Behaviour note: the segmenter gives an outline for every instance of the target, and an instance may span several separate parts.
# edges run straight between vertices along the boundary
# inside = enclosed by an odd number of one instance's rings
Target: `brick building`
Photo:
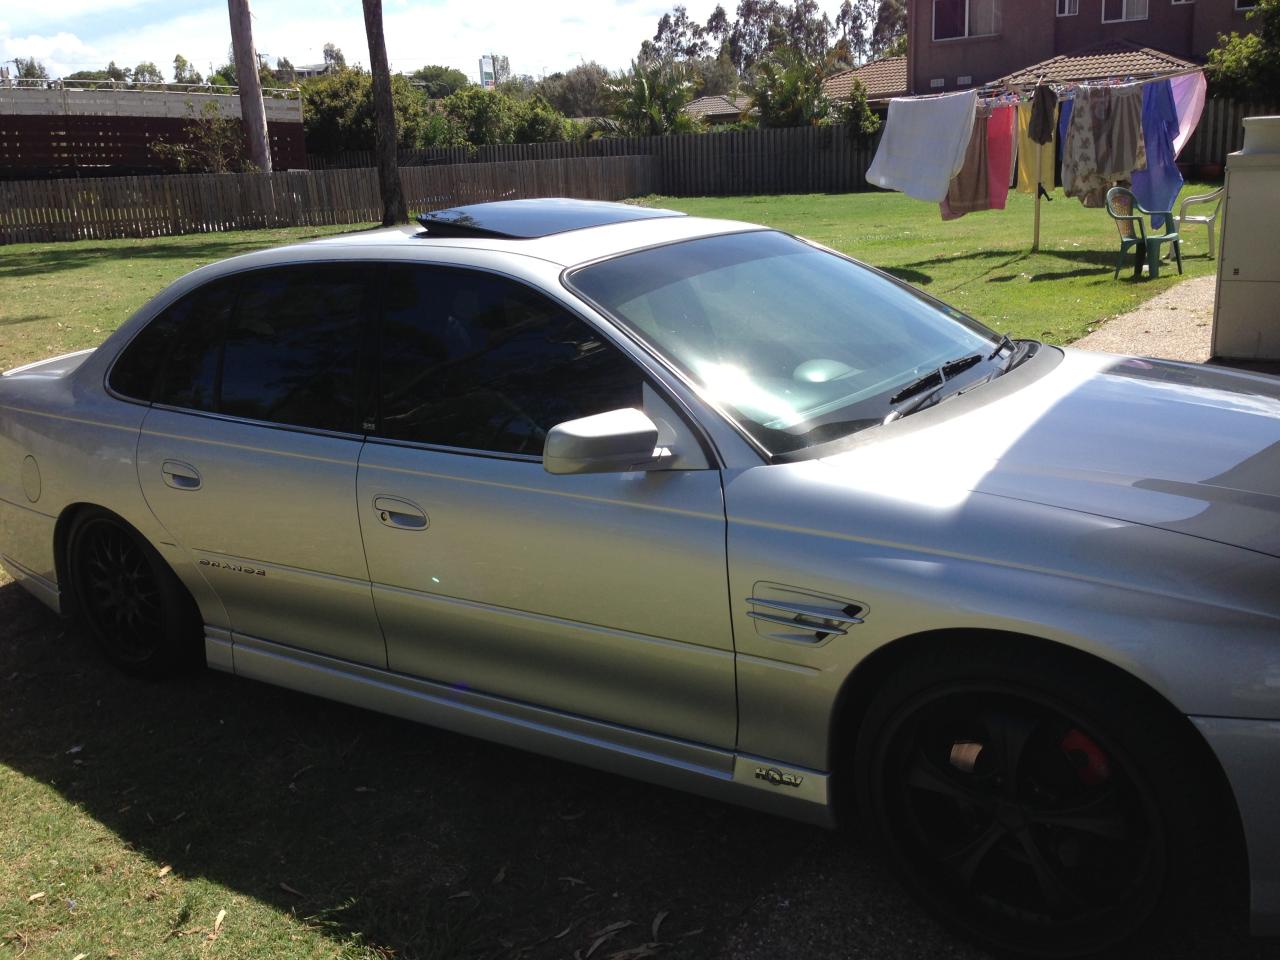
[[[977,87],[1039,62],[1113,42],[1149,48],[1192,62],[1203,62],[1220,33],[1248,31],[1246,16],[1257,0],[908,0],[909,84],[912,95]]]

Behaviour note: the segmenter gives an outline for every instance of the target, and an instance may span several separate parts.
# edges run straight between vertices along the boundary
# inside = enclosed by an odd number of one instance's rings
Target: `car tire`
[[[1038,642],[988,644],[977,640],[961,649],[937,649],[917,655],[882,682],[860,728],[854,757],[860,808],[909,889],[944,922],[1001,953],[1040,958],[1107,956],[1144,937],[1159,938],[1210,857],[1213,779],[1202,748],[1188,722],[1148,688],[1107,667]]]
[[[94,509],[81,512],[73,521],[67,540],[67,562],[76,618],[108,660],[127,673],[156,678],[190,670],[202,663],[202,629],[198,610],[188,591],[155,549],[131,526],[107,511]]]

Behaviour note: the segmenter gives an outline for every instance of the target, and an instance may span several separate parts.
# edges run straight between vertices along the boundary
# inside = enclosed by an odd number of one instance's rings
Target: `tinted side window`
[[[381,341],[381,433],[388,438],[507,453],[540,454],[547,431],[560,422],[623,407],[638,407],[642,402],[642,375],[633,362],[582,321],[523,285],[500,277],[471,271],[405,266],[387,267]]]
[[[219,412],[269,422],[358,433],[360,324],[367,307],[366,268],[337,264],[275,268],[246,274],[241,279],[238,301],[227,332],[222,368]]]
[[[234,300],[235,280],[231,278],[206,284],[168,307],[134,338],[117,361],[110,374],[110,386],[119,393],[131,398],[202,410],[214,410],[216,380],[224,325]]]

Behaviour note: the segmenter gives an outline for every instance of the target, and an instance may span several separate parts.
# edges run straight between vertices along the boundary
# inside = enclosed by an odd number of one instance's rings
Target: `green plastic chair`
[[[1134,277],[1139,277],[1141,273],[1141,260],[1145,254],[1150,278],[1158,278],[1162,247],[1168,244],[1175,256],[1179,274],[1183,273],[1180,239],[1172,211],[1150,211],[1143,208],[1132,191],[1124,187],[1113,187],[1106,193],[1106,210],[1115,221],[1121,238],[1121,243],[1114,278],[1118,277],[1128,251],[1136,246]],[[1165,216],[1165,230],[1164,234],[1148,233],[1145,217],[1160,215]]]

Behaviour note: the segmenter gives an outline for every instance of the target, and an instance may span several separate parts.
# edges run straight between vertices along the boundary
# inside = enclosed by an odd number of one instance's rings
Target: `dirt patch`
[[[1137,309],[1106,321],[1091,333],[1074,342],[1071,346],[1092,351],[1205,363],[1210,358],[1212,325],[1216,287],[1216,277],[1200,277],[1184,281],[1151,299]]]

